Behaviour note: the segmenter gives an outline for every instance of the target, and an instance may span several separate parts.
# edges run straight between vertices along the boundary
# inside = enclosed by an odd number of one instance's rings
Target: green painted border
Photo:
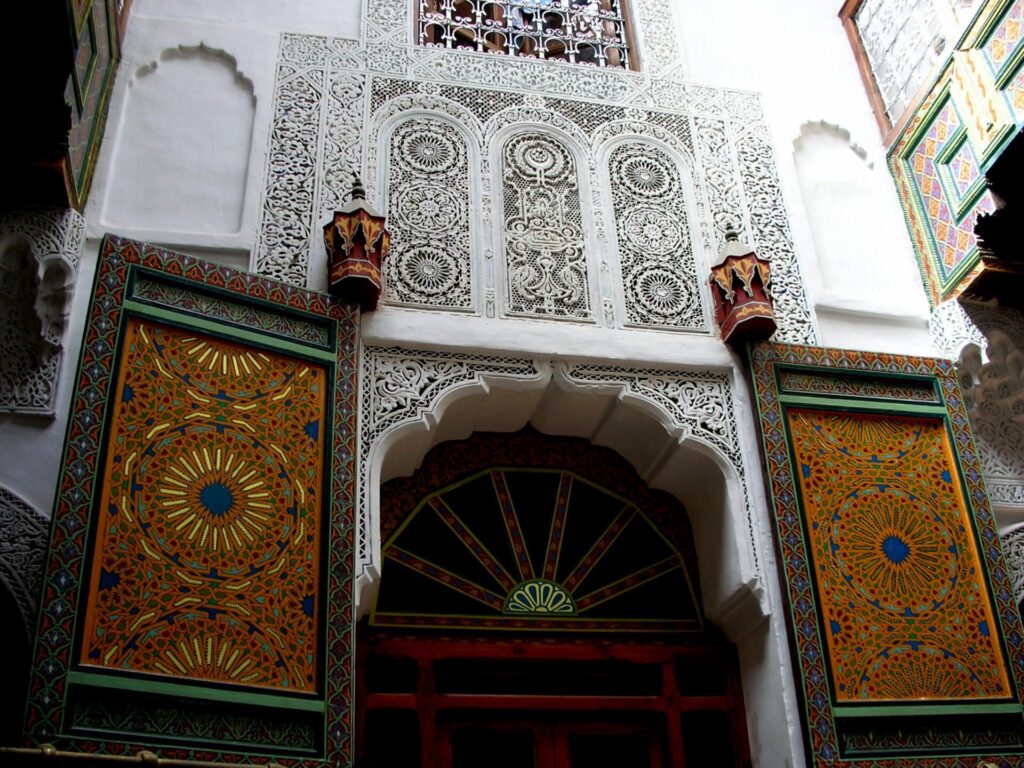
[[[323,700],[290,698],[277,695],[257,692],[259,689],[245,688],[220,689],[211,687],[208,682],[201,686],[124,676],[106,670],[99,674],[78,669],[69,670],[67,677],[68,686],[108,689],[224,702],[270,708],[320,713],[326,712],[326,704]]]
[[[133,265],[128,278],[126,289],[126,299],[136,303],[181,313],[186,316],[209,319],[191,309],[166,305],[137,295],[136,290],[139,280],[144,280],[181,289],[240,306],[250,306],[258,310],[283,316],[325,330],[328,341],[325,345],[268,330],[259,331],[263,334],[330,352],[337,346],[337,330],[336,323],[325,321],[323,316],[286,305],[277,304],[269,300],[255,297],[245,297],[244,301],[240,300],[237,292],[224,287],[209,285],[198,286],[193,282],[181,276],[158,271],[145,266]],[[218,317],[215,321],[244,330],[246,326]]]
[[[125,299],[123,306],[130,315],[145,317],[181,327],[270,349],[331,364],[337,360],[335,355],[316,347],[281,338],[275,335],[251,331],[217,320],[204,319],[181,311],[142,303],[132,299]]]
[[[86,142],[87,148],[80,168],[76,170],[69,151],[64,152],[64,161],[71,179],[73,195],[72,206],[78,208],[82,208],[90,190],[100,146],[105,130],[113,84],[121,61],[121,49],[117,15],[114,9],[114,0],[106,0],[104,4],[108,19],[108,41],[110,56],[105,76],[100,86],[102,93],[96,105],[96,115],[92,121]],[[104,0],[94,0],[99,3]]]
[[[838,718],[860,718],[898,715],[903,716],[919,715],[924,716],[960,715],[965,714],[1017,714],[1024,713],[1024,706],[1018,703],[999,704],[995,703],[958,704],[884,705],[874,705],[861,707],[844,705],[832,707],[833,714]]]
[[[868,380],[892,380],[898,382],[910,381],[918,384],[927,383],[934,397],[933,405],[940,405],[944,402],[942,394],[935,377],[909,374],[895,374],[883,371],[854,370],[846,371],[842,369],[794,363],[780,363],[774,366],[775,387],[779,397],[802,396],[833,399],[838,403],[853,403],[866,400],[882,403],[895,401],[908,402],[899,398],[876,395],[810,393],[788,390],[782,386],[781,373],[793,371],[809,374],[822,373],[823,377]],[[917,401],[911,401],[919,405],[928,405],[930,404]]]

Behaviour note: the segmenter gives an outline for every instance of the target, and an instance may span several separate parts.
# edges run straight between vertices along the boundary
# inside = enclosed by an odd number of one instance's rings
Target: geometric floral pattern
[[[1013,2],[982,48],[994,72],[999,73],[1004,66],[1016,52],[1018,47],[1024,36],[1024,3],[1018,2]]]
[[[251,762],[258,757],[293,766],[347,765],[351,761],[353,688],[352,575],[358,313],[354,307],[320,294],[114,236],[107,236],[102,244],[83,340],[75,391],[72,398],[40,606],[35,661],[32,668],[25,730],[29,744],[52,743],[58,748],[117,755],[135,754],[143,743],[157,746],[161,759]],[[159,372],[147,382],[145,370],[128,366],[119,374],[119,361],[123,355],[146,354],[174,377],[173,351],[127,347],[144,328],[149,339],[173,342],[171,327],[145,319],[133,325],[130,318],[147,314],[164,319],[177,314],[183,323],[219,332],[215,335],[190,331],[176,339],[195,338],[184,350],[184,355],[204,342],[187,373],[189,384],[179,391],[190,391],[222,409],[246,402],[230,398],[257,397],[256,391],[269,391],[289,368],[309,367],[289,355],[271,355],[268,348],[283,347],[316,360],[325,375],[323,401],[327,416],[317,437],[323,444],[325,474],[319,487],[324,506],[321,528],[323,558],[319,568],[319,589],[313,602],[317,635],[305,644],[304,652],[318,657],[311,665],[319,670],[317,683],[299,699],[304,681],[288,689],[263,690],[264,698],[241,710],[225,702],[214,704],[235,727],[210,726],[209,718],[199,717],[189,736],[212,731],[199,748],[174,741],[172,736],[197,708],[194,699],[156,691],[155,681],[168,681],[155,662],[162,650],[178,647],[177,659],[189,672],[183,675],[173,662],[166,666],[199,697],[232,699],[222,684],[206,683],[224,678],[210,667],[237,671],[243,651],[253,661],[234,679],[239,682],[274,646],[253,649],[248,623],[243,637],[214,611],[194,619],[195,636],[213,640],[197,652],[189,636],[190,664],[178,645],[185,622],[178,622],[166,635],[140,639],[154,644],[136,652],[136,658],[152,660],[144,679],[131,670],[114,670],[92,663],[82,664],[78,641],[84,637],[87,598],[85,586],[97,586],[94,617],[99,623],[116,621],[109,606],[134,588],[128,577],[113,584],[102,572],[104,562],[117,569],[117,554],[101,551],[95,583],[89,559],[90,542],[96,540],[94,524],[120,514],[100,504],[105,492],[116,489],[113,473],[105,473],[104,445],[111,467],[123,467],[125,459],[108,427],[116,413],[123,431],[138,423],[134,410],[141,402],[158,402],[161,396],[151,389],[172,383]],[[208,297],[224,296],[231,302],[258,307],[261,313],[277,313],[286,320],[267,332],[261,323],[240,330],[227,321],[196,318],[196,306],[173,307],[172,293],[165,293],[157,305],[132,291],[140,278],[171,282]],[[153,431],[154,455],[146,457],[159,471],[158,481],[137,491],[127,507],[138,521],[137,503],[148,493],[182,489],[172,483],[161,484],[162,477],[181,479],[170,467],[185,468],[179,461],[156,456],[156,443],[185,445],[193,418],[185,428]],[[117,725],[123,719],[106,705],[132,679],[153,689],[147,696],[131,700],[138,709],[132,728]],[[315,750],[295,758],[300,739],[285,744],[279,734],[306,722],[316,736]],[[257,436],[243,425],[224,426],[233,451],[245,453]],[[331,342],[327,350],[310,343],[309,333],[289,334],[299,322],[327,327]],[[259,461],[274,461],[292,471],[292,488],[302,504],[300,488],[295,487],[299,454],[289,455],[287,464],[267,445],[259,451]],[[197,449],[208,480],[217,472],[216,446],[209,440]],[[212,563],[193,550],[193,567],[182,565],[183,585],[201,589],[187,580],[202,581],[195,574]],[[88,736],[74,730],[76,714],[91,708],[90,722],[109,725],[89,727]],[[220,490],[205,493],[211,508],[223,509],[227,497]],[[285,407],[294,390],[267,412],[270,419],[284,419]],[[264,601],[272,590],[250,594],[248,587],[237,590],[245,600]],[[147,433],[163,423],[160,417],[172,409],[160,403]],[[318,407],[316,399],[307,401],[304,425],[313,421]],[[252,375],[230,387],[236,363],[243,375],[247,364]],[[281,594],[282,604],[308,596],[302,591]],[[234,334],[253,340],[234,347],[223,341]],[[185,459],[197,475],[203,474],[190,448]],[[267,364],[255,350],[259,339],[266,339]],[[281,432],[281,425],[260,427],[268,435]],[[230,554],[239,555],[233,534],[229,532]],[[146,545],[161,557],[155,539],[146,539]],[[111,493],[110,500],[123,511],[125,502]],[[241,491],[258,503],[262,497],[253,497],[256,487]],[[262,368],[243,355],[242,349],[252,352]],[[124,383],[137,387],[125,401]],[[226,466],[228,449],[222,446],[221,470]],[[292,442],[314,438],[304,430]],[[242,648],[232,665],[226,663],[236,648]],[[138,548],[150,563],[157,564],[139,543]],[[127,471],[141,472],[136,458]],[[186,370],[178,368],[179,380],[184,385]],[[202,447],[212,451],[208,465]],[[249,559],[260,568],[259,553]],[[232,739],[231,733],[246,733],[243,739]],[[221,519],[226,522],[233,511],[230,507]],[[247,536],[238,530],[239,539],[248,544]],[[231,601],[253,611],[243,600]],[[175,365],[184,366],[180,350]],[[93,686],[92,681],[103,680],[104,687]],[[198,496],[204,486],[190,488]],[[223,546],[223,525],[217,538]],[[260,680],[248,680],[247,685],[262,684]],[[186,540],[192,528],[182,528]],[[288,576],[297,585],[302,579]],[[99,716],[97,707],[109,712]]]
[[[986,169],[998,158],[1002,139],[1024,120],[1024,75],[1020,50],[1024,40],[1024,0],[991,0],[977,16],[958,44],[961,65],[976,54],[979,70],[961,69],[953,57],[947,57],[943,69],[927,96],[920,102],[888,153],[888,158],[929,297],[934,306],[956,296],[979,266],[974,224],[979,214],[994,212],[997,202],[981,182]],[[987,129],[991,133],[980,135],[973,129]],[[955,86],[969,82],[971,91]]]
[[[964,149],[957,151],[949,161],[941,162],[937,159],[951,142],[960,139],[963,123],[952,101],[947,101],[931,122],[926,133],[919,139],[906,161],[923,210],[928,220],[938,257],[936,264],[942,283],[947,282],[977,246],[973,228],[977,213],[994,211],[995,203],[990,194],[984,194],[976,206],[961,219],[957,215],[962,192],[974,184],[980,172],[976,162],[967,162],[962,156]],[[955,181],[954,190],[941,182],[940,173],[946,178]],[[963,145],[970,152],[968,141]]]
[[[946,431],[941,419],[816,411],[792,408],[787,414],[827,642],[837,701],[874,701],[923,699],[998,698],[1010,695],[1005,661],[993,629],[995,625],[976,550],[970,536],[970,522],[955,476]]]
[[[110,425],[81,658],[81,664],[221,682],[314,691],[318,656],[316,628],[322,498],[323,436],[326,386],[323,366],[131,317],[125,331],[116,403]]]
[[[821,766],[965,768],[986,760],[998,765],[1020,764],[991,753],[991,729],[1003,729],[1019,748],[1024,729],[1017,703],[1024,675],[1024,634],[952,361],[760,342],[750,353],[788,624],[809,765]],[[895,383],[931,379],[941,401],[935,404],[883,399],[844,388],[816,394],[787,394],[779,389],[779,374],[789,369],[846,377],[850,383],[888,378]],[[920,711],[922,700],[951,714],[935,723]],[[992,711],[997,705],[1008,708],[1000,721]],[[924,751],[933,743],[944,751]]]

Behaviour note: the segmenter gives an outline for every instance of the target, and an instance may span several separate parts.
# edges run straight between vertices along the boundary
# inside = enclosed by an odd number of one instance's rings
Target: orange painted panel
[[[116,404],[108,432],[99,507],[94,522],[93,555],[80,664],[195,680],[299,691],[317,690],[319,592],[327,383],[324,368],[312,362],[132,317],[123,332]]]
[[[1004,698],[1011,696],[1008,673],[981,568],[978,552],[944,421],[935,418],[831,412],[793,408],[787,414],[817,592],[823,620],[836,701],[849,702]]]

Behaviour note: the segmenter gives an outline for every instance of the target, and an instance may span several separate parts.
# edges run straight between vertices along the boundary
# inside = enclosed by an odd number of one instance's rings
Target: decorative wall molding
[[[943,354],[957,360],[958,377],[979,451],[990,497],[997,504],[1024,507],[1024,317],[1016,310],[991,304],[951,300],[937,307],[932,316],[931,326],[933,341]]]
[[[363,349],[360,376],[359,481],[357,566],[360,572],[379,567],[372,543],[378,539],[376,508],[380,465],[383,453],[402,428],[419,423],[430,430],[436,428],[447,400],[459,388],[485,392],[498,379],[525,387],[542,388],[554,378],[580,390],[596,387],[615,389],[618,393],[643,401],[665,427],[679,431],[680,440],[691,439],[703,444],[734,469],[746,503],[746,527],[754,568],[758,569],[758,540],[752,515],[745,468],[739,445],[735,400],[728,374],[594,365],[491,355],[476,355],[368,346]]]
[[[63,353],[64,326],[69,313],[84,232],[85,219],[75,210],[50,210],[0,212],[0,328],[4,329],[0,337],[0,412],[52,415]]]
[[[0,485],[0,580],[16,602],[21,616],[23,628],[30,643],[33,639],[43,578],[43,569],[48,540],[49,521],[24,500]]]
[[[411,5],[401,0],[366,3],[361,41],[293,34],[282,35],[266,181],[255,254],[258,272],[299,285],[306,284],[308,264],[320,256],[319,223],[345,199],[354,171],[366,178],[369,197],[379,203],[392,196],[379,187],[392,184],[387,171],[388,149],[381,140],[403,115],[423,126],[445,119],[459,123],[472,138],[479,137],[478,167],[469,169],[480,195],[469,211],[483,238],[482,252],[456,254],[470,265],[480,288],[472,300],[477,314],[496,315],[494,300],[505,294],[492,242],[501,243],[504,235],[494,209],[500,191],[492,182],[500,156],[492,140],[503,132],[542,123],[576,140],[584,211],[595,241],[586,244],[591,266],[588,317],[605,325],[650,324],[650,310],[622,306],[623,287],[611,279],[620,257],[605,217],[616,181],[608,173],[607,140],[631,134],[657,140],[672,162],[689,170],[693,178],[691,228],[697,233],[692,261],[699,274],[724,235],[727,223],[740,226],[758,253],[772,260],[780,340],[813,344],[815,333],[799,270],[766,121],[756,94],[694,85],[676,78],[679,57],[666,0],[644,0],[635,6],[642,61],[641,73],[423,47],[412,44]],[[706,333],[706,313],[699,323],[691,298],[704,295],[703,280],[678,282],[677,274],[670,280],[639,280],[652,291],[680,290],[689,296],[685,322],[676,315],[657,326]],[[409,303],[400,291],[384,301]],[[456,308],[465,311],[460,294]]]
[[[1015,597],[1018,605],[1024,600],[1024,525],[1018,525],[1000,534],[1000,540],[1010,579],[1012,583]]]

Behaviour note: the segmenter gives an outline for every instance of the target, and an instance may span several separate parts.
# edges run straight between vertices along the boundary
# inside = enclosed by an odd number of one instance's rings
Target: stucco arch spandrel
[[[473,355],[368,346],[363,349],[360,390],[360,442],[358,544],[357,558],[359,611],[365,613],[377,585],[380,563],[379,486],[391,478],[411,474],[432,447],[447,440],[462,439],[477,431],[512,432],[531,424],[546,434],[582,437],[619,452],[651,486],[673,494],[689,509],[696,536],[705,611],[731,635],[741,634],[767,614],[758,553],[758,538],[752,517],[746,473],[740,453],[731,380],[726,373],[636,369],[489,355]]]

